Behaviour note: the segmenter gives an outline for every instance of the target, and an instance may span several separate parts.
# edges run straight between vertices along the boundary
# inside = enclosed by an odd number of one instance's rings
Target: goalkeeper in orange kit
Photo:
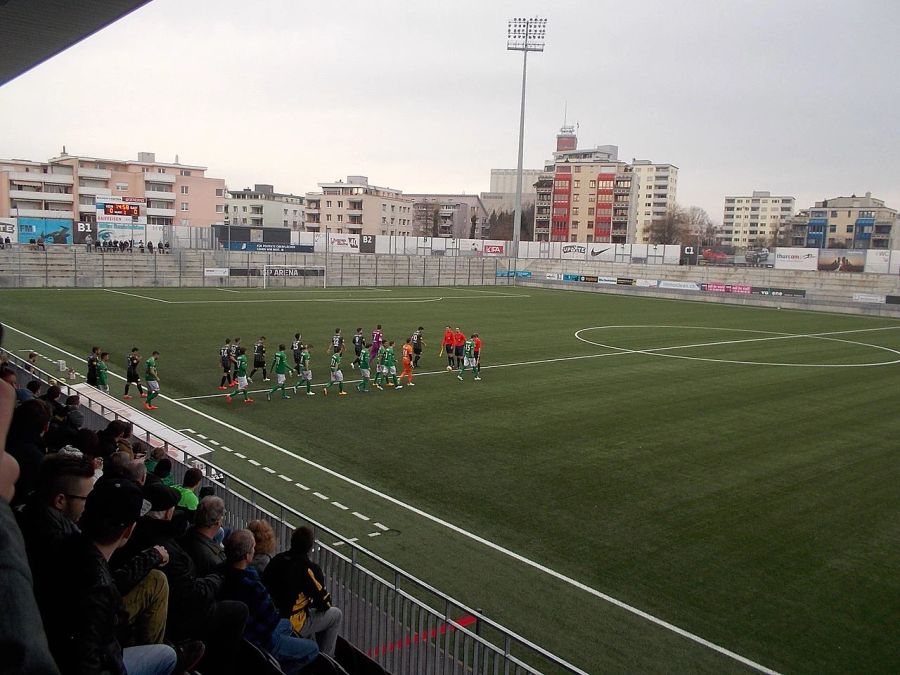
[[[399,380],[402,384],[404,378],[407,379],[408,386],[415,386],[413,382],[413,347],[411,343],[411,339],[407,339],[402,348],[402,360],[403,368]]]

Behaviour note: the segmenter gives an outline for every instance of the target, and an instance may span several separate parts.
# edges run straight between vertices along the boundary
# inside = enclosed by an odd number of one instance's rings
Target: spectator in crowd
[[[171,674],[178,663],[176,653],[172,647],[162,644],[143,645],[123,648],[117,638],[124,605],[109,565],[110,557],[129,541],[144,505],[140,489],[128,480],[100,480],[87,499],[80,523],[82,532],[64,542],[62,558],[66,561],[53,577],[54,609],[44,614],[51,650],[64,673],[108,673],[116,675]]]
[[[130,427],[129,423],[123,420],[113,420],[108,423],[107,427],[98,433],[99,449],[99,455],[105,458],[115,452],[119,451],[119,441],[125,438]]]
[[[0,374],[0,607],[0,652],[3,671],[20,675],[58,675],[58,669],[49,651],[43,625],[32,590],[32,574],[27,561],[25,545],[9,504],[13,497],[19,470],[16,460],[6,452],[5,442],[12,418],[15,401],[15,389]],[[0,341],[3,330],[0,323]]]
[[[148,241],[147,245],[148,253],[153,255],[154,251],[154,245],[152,241]]]
[[[74,432],[80,430],[84,423],[84,416],[80,408],[80,397],[76,394],[66,397],[65,404],[65,424]]]
[[[30,380],[24,388],[20,388],[16,390],[16,398],[18,403],[20,403],[37,398],[39,394],[41,386],[41,382],[37,380]]]
[[[84,422],[84,418],[80,408],[80,399],[78,395],[73,395],[66,398],[66,405],[59,409],[51,419],[49,432],[45,435],[46,448],[50,451],[54,451],[65,445],[73,444],[77,434]]]
[[[37,240],[36,245],[38,250],[46,251],[45,242],[43,235],[40,235]]]
[[[227,563],[225,581],[221,597],[245,603],[249,611],[244,637],[255,646],[272,654],[288,675],[295,673],[317,658],[319,649],[314,641],[295,636],[290,620],[281,617],[268,591],[261,581],[256,570],[249,566],[254,556],[254,539],[250,530],[237,530],[226,538],[224,546]]]
[[[168,579],[170,591],[166,632],[169,639],[175,641],[202,639],[206,646],[206,655],[198,670],[211,673],[230,672],[247,616],[247,608],[239,603],[216,601],[225,578],[218,572],[201,576],[197,574],[192,560],[179,542],[186,529],[180,521],[174,519],[175,507],[181,497],[178,491],[160,483],[145,485],[145,494],[151,502],[151,510],[139,520],[132,540],[122,553],[127,556],[138,550],[158,545],[165,548],[169,556],[169,562],[163,569]]]
[[[165,447],[162,446],[158,447],[154,447],[150,450],[145,462],[148,473],[152,473],[159,461],[167,457],[167,453]]]
[[[95,458],[99,457],[99,440],[96,432],[86,428],[81,428],[75,435],[72,445],[80,450],[86,457]]]
[[[127,452],[130,456],[134,457],[133,443],[132,441],[134,429],[132,421],[120,420],[126,425],[121,435],[118,437],[116,442],[118,451]]]
[[[190,556],[195,566],[196,574],[201,577],[211,573],[225,561],[225,555],[221,544],[214,540],[223,524],[225,513],[225,504],[221,498],[214,496],[206,496],[200,501],[194,517],[194,525],[187,533],[182,540],[182,546]]]
[[[157,245],[157,251],[160,255],[161,254],[165,252],[164,249],[163,242],[160,240]]]
[[[266,520],[254,520],[247,523],[247,529],[253,534],[255,542],[255,555],[250,565],[261,575],[262,575],[266,567],[271,560],[276,548],[275,534],[272,528]]]
[[[43,435],[48,430],[50,421],[50,409],[44,401],[36,399],[20,404],[15,410],[6,442],[6,450],[17,460],[20,471],[13,505],[24,504],[36,485],[41,462],[45,453]]]
[[[29,364],[28,368],[29,372],[33,373],[36,367],[38,355],[35,351],[30,351],[27,358],[28,358]]]
[[[39,397],[39,400],[45,401],[50,407],[51,416],[56,417],[62,417],[65,413],[65,407],[59,400],[62,392],[60,387],[57,385],[51,385],[43,395]]]
[[[166,457],[158,461],[153,471],[153,476],[164,485],[171,487],[174,482],[171,475],[172,467],[172,460]]]
[[[182,496],[177,506],[192,512],[196,511],[199,501],[197,495],[203,475],[199,468],[192,467],[186,471],[181,486],[176,486],[176,488]]]
[[[311,528],[302,526],[292,532],[290,549],[275,556],[264,571],[263,580],[270,592],[282,617],[289,618],[294,630],[302,637],[315,638],[322,652],[333,657],[342,616],[341,609],[332,606],[330,594],[325,587],[324,576],[320,567],[308,558],[315,542],[315,535]]]
[[[118,478],[132,479],[131,467],[132,457],[124,452],[117,451],[111,454],[104,460],[103,473],[103,477],[107,479]]]
[[[90,233],[85,235],[84,240],[86,251],[88,253],[92,252],[93,248],[93,238]]]
[[[14,391],[18,389],[18,378],[15,370],[7,366],[3,366],[0,370],[0,380],[4,381],[12,387]]]

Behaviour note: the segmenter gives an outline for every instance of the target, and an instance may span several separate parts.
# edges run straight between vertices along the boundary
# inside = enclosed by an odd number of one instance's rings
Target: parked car
[[[769,248],[761,248],[759,249],[747,249],[744,256],[747,264],[754,265],[758,265],[764,263],[769,257]]]

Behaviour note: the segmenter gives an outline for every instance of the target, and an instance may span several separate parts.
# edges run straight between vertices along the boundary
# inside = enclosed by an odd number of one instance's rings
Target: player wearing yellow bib
[[[364,345],[357,357],[359,364],[361,378],[361,382],[356,387],[359,392],[365,393],[369,392],[369,385],[370,375],[369,362],[370,356],[368,350]]]
[[[276,385],[271,388],[266,394],[267,400],[271,401],[271,396],[276,390],[280,389],[282,399],[287,399],[291,398],[285,393],[285,384],[287,375],[289,368],[287,357],[284,344],[280,344],[279,349],[276,353],[272,363],[272,369],[276,375]]]
[[[458,378],[461,382],[466,368],[471,367],[476,382],[481,380],[479,371],[478,360],[475,354],[475,335],[473,334],[464,344],[464,359],[458,374]]]
[[[301,349],[299,357],[298,367],[301,379],[305,384],[307,397],[316,395],[311,391],[312,373],[310,366],[310,350],[313,345],[300,345]],[[294,392],[296,395],[299,382],[294,387]]]
[[[341,351],[335,351],[332,355],[330,365],[330,383],[323,388],[323,395],[327,396],[331,386],[337,383],[339,390],[339,395],[343,396],[348,394],[343,389],[343,375],[340,368],[341,364]]]

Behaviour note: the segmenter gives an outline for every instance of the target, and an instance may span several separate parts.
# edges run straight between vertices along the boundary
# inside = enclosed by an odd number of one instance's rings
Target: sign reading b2
[[[360,253],[375,253],[375,235],[361,235],[360,245],[359,249]]]

